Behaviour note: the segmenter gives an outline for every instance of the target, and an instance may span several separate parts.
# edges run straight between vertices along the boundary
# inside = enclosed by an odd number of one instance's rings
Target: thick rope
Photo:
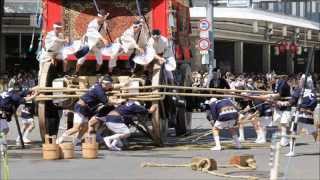
[[[145,168],[146,167],[189,167],[193,169],[201,172],[206,173],[217,176],[222,177],[240,179],[245,179],[254,180],[258,179],[258,177],[250,176],[239,176],[229,175],[224,173],[220,173],[213,171],[211,171],[203,169],[195,164],[196,163],[178,164],[174,164],[176,165],[170,164],[163,164],[153,163],[147,162],[149,163],[143,163],[142,162],[141,167]],[[253,168],[249,167],[248,168],[246,167],[230,165],[224,165],[226,166],[222,166],[222,168],[231,167],[236,167],[242,170],[253,170]],[[239,168],[240,167],[242,168]]]
[[[255,180],[259,179],[258,177],[250,176],[237,176],[229,175],[224,173],[220,173],[212,171],[200,171],[202,172],[210,174],[215,176],[222,177],[230,178],[241,179]]]

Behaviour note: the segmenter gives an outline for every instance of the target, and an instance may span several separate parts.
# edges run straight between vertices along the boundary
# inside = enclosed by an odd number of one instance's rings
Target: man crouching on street
[[[113,87],[112,80],[111,76],[105,75],[95,84],[83,95],[80,97],[79,101],[75,104],[74,108],[74,112],[73,127],[70,129],[64,132],[61,137],[57,139],[57,144],[61,144],[64,140],[65,138],[74,134],[78,133],[77,137],[74,140],[74,144],[77,145],[81,143],[82,136],[87,132],[88,119],[89,119],[94,116],[96,111],[100,104],[107,104],[108,102],[108,95],[105,93],[112,91]]]
[[[138,102],[136,101],[132,101],[128,101],[123,103],[115,108],[115,109],[108,113],[108,115],[103,117],[95,117],[90,119],[89,124],[89,134],[95,133],[94,132],[94,125],[100,121],[105,126],[114,133],[114,134],[110,136],[105,136],[104,141],[109,150],[115,151],[119,151],[123,150],[121,148],[123,145],[122,141],[130,136],[130,131],[128,125],[132,122],[132,118],[138,114],[143,115],[147,115],[148,113],[152,113],[156,111],[157,107],[157,105],[153,105],[148,109],[150,110],[147,109]]]
[[[222,148],[220,142],[219,131],[222,129],[228,129],[232,136],[236,148],[240,149],[241,147],[240,140],[239,142],[238,137],[236,133],[237,132],[235,127],[236,127],[239,114],[237,109],[236,107],[230,99],[226,99],[218,100],[215,98],[211,98],[209,102],[206,103],[209,103],[210,108],[208,112],[211,116],[211,123],[213,127],[212,130],[214,139],[216,144],[215,146],[210,149],[214,151],[218,151],[222,150]]]

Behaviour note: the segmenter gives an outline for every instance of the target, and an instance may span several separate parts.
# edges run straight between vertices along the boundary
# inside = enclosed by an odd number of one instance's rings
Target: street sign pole
[[[212,76],[213,70],[216,66],[215,58],[214,53],[215,53],[214,50],[214,31],[214,0],[208,0],[207,17],[208,20],[211,24],[211,29],[209,29],[209,39],[211,43],[211,46],[209,50],[209,80],[211,80]]]

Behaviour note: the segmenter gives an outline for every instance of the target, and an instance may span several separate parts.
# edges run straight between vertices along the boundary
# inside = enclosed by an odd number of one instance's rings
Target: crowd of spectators
[[[30,72],[19,70],[12,70],[14,71],[9,71],[8,73],[1,75],[1,80],[0,85],[1,83],[1,88],[0,90],[2,91],[6,90],[10,88],[19,89],[28,89],[33,87],[37,85],[37,78],[36,71],[28,71]]]
[[[237,75],[230,72],[223,73],[225,74],[220,73],[219,69],[214,69],[212,77],[209,77],[208,73],[192,72],[192,80],[193,82],[192,87],[204,87],[217,88],[236,89],[259,90],[266,90],[271,91],[274,87],[276,80],[280,78],[286,78],[292,90],[298,86],[299,80],[302,74],[302,73],[293,74],[289,75],[278,75],[274,72],[265,74],[259,73],[244,73]],[[312,77],[314,84],[315,90],[320,94],[320,74],[312,73]]]
[[[299,81],[301,77],[302,73],[293,74],[289,75],[280,75],[273,72],[264,74],[262,73],[244,73],[236,75],[230,72],[221,73],[219,69],[214,69],[211,78],[207,72],[202,73],[197,71],[192,72],[192,87],[217,88],[228,89],[251,90],[256,90],[273,91],[275,87],[276,83],[278,79],[287,79],[289,85],[291,89],[292,94],[294,90],[299,85]],[[203,97],[193,97],[191,102],[192,106],[190,109],[194,111],[200,111],[199,105],[207,99]],[[320,93],[320,74],[313,73],[312,77],[314,84],[314,89],[319,97]]]

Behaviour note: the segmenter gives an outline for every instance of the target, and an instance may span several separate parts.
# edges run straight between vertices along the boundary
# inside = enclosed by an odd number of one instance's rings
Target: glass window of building
[[[305,10],[306,8],[305,13],[305,17],[309,18],[310,16],[311,18],[311,1],[307,1],[309,2],[306,2],[306,6]]]
[[[40,10],[38,10],[40,6],[42,1],[40,0],[5,0],[4,7],[5,13],[24,13],[29,14],[36,13],[36,12]]]
[[[311,6],[312,10],[311,12],[313,13],[316,13],[317,5],[318,4],[314,1],[313,0],[311,4],[312,8]]]
[[[281,13],[283,12],[284,8],[283,9],[283,4],[284,3],[280,2],[278,4],[278,12]]]
[[[268,6],[268,10],[270,11],[274,11],[274,3],[269,3]]]
[[[304,12],[305,8],[304,9],[305,5],[304,7],[305,3],[304,2],[300,2],[299,4],[300,8],[300,12],[299,13],[300,17],[304,17],[305,15],[305,10]]]
[[[291,9],[292,11],[291,6],[292,6],[291,2],[284,2],[285,10],[285,14],[290,15],[291,13]]]
[[[292,10],[293,11],[291,11],[293,16],[296,16],[297,14],[297,3],[296,2],[292,2],[292,7],[291,5]]]

